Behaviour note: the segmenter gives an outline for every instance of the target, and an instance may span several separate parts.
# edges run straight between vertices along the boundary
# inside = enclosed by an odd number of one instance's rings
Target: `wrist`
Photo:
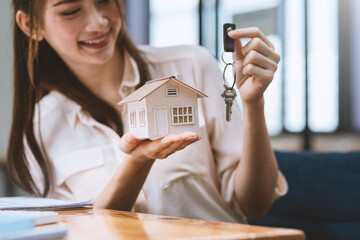
[[[265,103],[263,95],[260,99],[249,101],[243,101],[243,106],[245,111],[248,110],[246,111],[253,110],[259,110],[263,111],[264,109],[264,105]]]
[[[137,157],[127,154],[125,157],[125,158],[127,161],[131,161],[132,163],[145,164],[151,163],[151,164],[156,160],[154,159],[143,156],[144,157]]]

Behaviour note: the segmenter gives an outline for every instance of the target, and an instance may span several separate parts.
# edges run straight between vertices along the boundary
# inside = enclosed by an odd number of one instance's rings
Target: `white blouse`
[[[199,112],[200,134],[201,140],[174,154],[170,155],[167,159],[155,161],[136,202],[134,211],[146,213],[220,221],[246,223],[246,218],[235,200],[234,195],[233,181],[236,167],[241,159],[242,147],[242,119],[240,109],[236,102],[233,106],[232,122],[225,122],[225,103],[220,95],[223,90],[222,81],[222,74],[216,61],[210,53],[202,47],[194,46],[181,46],[162,48],[147,47],[140,47],[149,63],[151,75],[153,79],[181,74],[185,83],[208,95],[206,99],[199,99]],[[54,170],[54,186],[48,197],[77,201],[93,199],[103,190],[121,163],[125,154],[118,149],[118,142],[120,137],[110,128],[96,121],[77,104],[58,92],[52,91],[42,99],[36,107],[34,120],[35,134],[40,133],[51,164]],[[119,99],[125,97],[134,91],[139,82],[139,74],[135,61],[128,55],[126,56],[124,77],[119,90]],[[26,148],[31,170],[38,188],[43,186],[43,179],[39,167],[35,162],[29,148]],[[278,183],[274,194],[281,196],[287,192],[287,184],[285,179],[279,171]],[[127,111],[125,106],[120,106],[121,110],[124,130],[128,131]],[[38,143],[40,138],[37,134]]]

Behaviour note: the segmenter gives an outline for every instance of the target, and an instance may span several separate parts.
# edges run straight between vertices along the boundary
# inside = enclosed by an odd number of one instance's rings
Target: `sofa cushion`
[[[286,152],[276,151],[275,153],[279,164],[279,168],[285,176],[289,185],[289,189],[288,194],[275,202],[268,215],[321,221],[334,221],[338,222],[347,221],[360,221],[360,152],[328,152],[324,153],[314,152]]]

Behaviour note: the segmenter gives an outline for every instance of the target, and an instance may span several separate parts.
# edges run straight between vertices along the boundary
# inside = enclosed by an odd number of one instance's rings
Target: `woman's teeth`
[[[108,34],[103,37],[103,38],[96,40],[82,41],[82,43],[87,44],[93,45],[101,43],[107,39],[108,35]]]

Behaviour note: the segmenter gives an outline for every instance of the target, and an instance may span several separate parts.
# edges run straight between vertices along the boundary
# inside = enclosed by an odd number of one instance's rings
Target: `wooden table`
[[[293,240],[305,240],[304,234],[301,230],[278,228],[274,228],[254,226],[243,224],[238,224],[191,219],[162,216],[129,212],[109,210],[95,210],[89,209],[84,210],[60,211],[60,225],[66,225],[68,228],[68,233],[66,239],[72,240],[87,239],[150,239],[162,240],[163,239],[212,239],[261,239],[282,240],[286,239]]]

